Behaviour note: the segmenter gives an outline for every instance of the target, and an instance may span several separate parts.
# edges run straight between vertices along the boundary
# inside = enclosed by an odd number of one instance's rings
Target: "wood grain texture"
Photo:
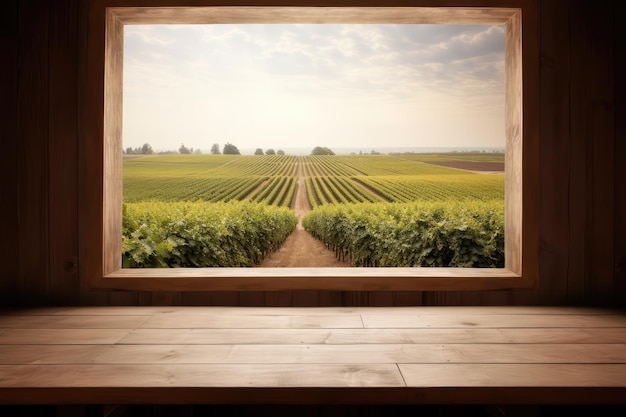
[[[321,404],[348,403],[371,404],[458,403],[505,404],[591,404],[626,403],[626,317],[624,310],[543,307],[337,308],[279,308],[89,307],[12,310],[0,315],[0,404],[37,404],[56,403],[79,404],[177,404],[249,404],[266,403]],[[465,309],[473,314],[460,314]]]
[[[363,323],[360,315],[270,315],[266,313],[257,315],[225,315],[213,314],[186,316],[171,316],[151,317],[141,324],[139,328],[363,328]]]
[[[79,290],[77,286],[78,278],[78,243],[76,239],[78,232],[78,152],[77,148],[78,136],[77,126],[78,110],[78,93],[75,81],[78,77],[78,0],[63,0],[56,3],[50,14],[49,47],[49,87],[50,91],[48,128],[50,145],[48,154],[49,178],[49,238],[50,300],[57,305],[78,304]]]
[[[400,364],[400,368],[408,386],[421,387],[444,387],[448,386],[463,387],[479,386],[484,387],[555,387],[626,386],[626,364],[620,364],[508,364],[504,365],[492,364],[448,364],[444,365]]]
[[[17,155],[19,150],[17,121],[18,111],[18,54],[19,50],[18,37],[18,0],[11,0],[3,4],[3,12],[0,16],[0,54],[3,58],[0,62],[0,118],[0,129],[3,133],[3,155]],[[0,216],[3,220],[4,231],[0,236],[0,251],[6,259],[19,259],[19,253],[15,238],[18,234],[18,209],[16,203],[18,199],[18,186],[19,170],[16,157],[6,157],[0,159],[0,188],[2,195],[0,202]],[[0,276],[0,305],[6,305],[15,304],[17,299],[16,279],[19,275],[18,262],[9,262],[4,265],[5,271]]]
[[[516,9],[479,7],[394,7],[387,4],[385,8],[365,7],[306,7],[302,1],[303,7],[253,7],[222,6],[218,7],[170,7],[152,8],[153,4],[148,3],[142,7],[132,7],[110,8],[109,11],[123,24],[204,24],[219,23],[234,24],[238,23],[255,24],[304,23],[314,24],[318,23],[341,24],[355,23],[418,24],[506,24]],[[499,6],[507,6],[503,1]],[[473,5],[468,0],[466,5]]]
[[[21,329],[3,329],[0,332],[0,345],[52,345],[65,344],[69,345],[86,344],[113,344],[118,342],[129,334],[130,330],[106,329],[53,329],[49,328],[43,329]]]
[[[142,324],[148,318],[141,316],[109,316],[103,317],[83,316],[0,316],[0,328],[11,329],[115,329],[132,329]]]
[[[110,365],[64,365],[0,366],[0,372],[4,375],[2,387],[58,388],[105,387],[133,388],[208,387],[258,388],[321,387],[337,388],[344,387],[404,387],[404,383],[396,365],[353,365],[349,364],[337,365],[257,364],[250,366],[243,364],[211,365],[186,364],[172,365],[134,365],[112,364]]]
[[[570,188],[568,176],[556,174],[570,171],[570,46],[568,42],[570,34],[569,13],[562,13],[567,4],[566,0],[541,2],[542,23],[541,27],[542,35],[540,48],[542,73],[541,82],[541,105],[542,109],[540,135],[552,140],[541,140],[541,167],[543,172],[553,172],[552,176],[547,174],[542,182],[540,205],[542,215],[540,221],[541,232],[540,243],[540,255],[541,275],[553,278],[540,282],[539,298],[542,304],[562,304],[567,302],[568,270],[570,259],[568,238],[570,218],[568,197]]]
[[[614,302],[614,273],[615,269],[614,232],[615,214],[624,216],[624,213],[614,213],[615,177],[613,154],[615,149],[615,108],[613,63],[615,51],[612,34],[620,30],[614,26],[614,2],[606,2],[598,6],[593,16],[587,16],[585,23],[588,29],[586,33],[586,45],[589,51],[588,74],[597,74],[587,77],[589,103],[586,112],[589,123],[589,130],[587,137],[590,142],[590,150],[591,176],[588,184],[591,199],[589,224],[590,244],[588,248],[590,261],[588,265],[593,265],[593,280],[587,279],[586,288],[589,292],[591,301],[609,300]]]
[[[626,80],[622,77],[616,75],[626,73],[626,54],[616,53],[614,59],[615,89],[615,146],[614,161],[615,219],[614,231],[615,247],[615,287],[617,300],[626,300],[626,216],[618,214],[626,212],[626,188],[625,184],[626,172],[626,164],[621,163],[620,155],[626,154]],[[615,2],[614,28],[618,26],[619,16],[626,14],[626,4],[622,2]],[[614,31],[615,51],[622,51],[626,49],[626,42],[622,36],[618,36],[618,31]]]
[[[621,315],[623,311],[613,308],[585,307],[536,306],[531,309],[525,306],[447,306],[443,308],[439,306],[422,306],[417,310],[412,307],[378,307],[374,309],[356,306],[311,308],[305,307],[274,307],[270,309],[263,307],[250,307],[242,308],[230,306],[141,306],[119,307],[112,309],[106,306],[95,306],[93,307],[54,307],[7,310],[2,313],[8,315],[48,316],[53,315],[70,316],[74,315],[83,316],[117,316],[121,315],[126,316],[195,316],[200,315],[263,316],[267,315],[280,316],[307,316],[360,315],[366,313],[374,313],[378,316],[384,315],[391,316],[414,315],[418,311],[422,315],[447,316],[462,316],[467,314],[482,315],[516,315],[520,316],[557,315],[583,315],[587,316],[604,315]]]
[[[455,363],[562,364],[597,363],[626,364],[626,344],[620,344],[519,344],[489,344],[477,342],[462,344],[370,344],[318,345],[314,344],[274,345],[268,343],[241,345],[220,344],[216,345],[137,345],[113,346],[105,352],[97,350],[95,359],[89,351],[81,361],[71,355],[77,350],[74,346],[55,346],[58,355],[51,359],[42,358],[40,347],[23,348],[19,351],[20,357],[33,358],[28,362],[45,363],[80,363],[85,360],[94,363],[163,364],[173,363],[202,364],[222,363],[239,364],[262,364],[266,363],[285,364],[338,364],[355,363],[364,364]],[[2,356],[9,357],[12,352],[9,347],[8,352],[0,349]]]
[[[19,298],[25,304],[42,304],[49,297],[49,217],[48,159],[49,145],[48,117],[49,113],[49,51],[48,47],[49,23],[49,2],[33,0],[19,3],[19,29],[18,33],[20,45],[18,60],[19,75],[18,86],[17,120],[19,141],[17,154],[9,157],[17,158],[17,164],[20,170],[18,178],[18,198],[17,202],[19,237],[14,237],[14,241],[18,246],[19,257],[15,260],[19,266],[19,275],[20,279],[17,283]]]
[[[535,329],[520,328],[500,329],[395,329],[265,329],[261,333],[254,329],[139,329],[131,331],[116,344],[147,345],[194,344],[205,345],[220,344],[225,342],[244,345],[251,344],[259,345],[268,344],[322,344],[326,345],[355,344],[436,344],[449,343],[462,344],[484,343],[488,344],[503,343],[523,344],[528,343],[565,344],[626,343],[626,328],[581,328],[557,329],[553,328]],[[9,330],[2,340],[29,340],[27,335],[16,334],[14,339]]]

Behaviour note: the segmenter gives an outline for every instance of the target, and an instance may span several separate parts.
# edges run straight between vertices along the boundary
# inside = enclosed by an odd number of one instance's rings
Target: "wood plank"
[[[614,267],[615,263],[614,244],[614,226],[615,220],[614,205],[615,185],[614,181],[615,119],[615,110],[613,60],[615,54],[620,54],[614,49],[613,34],[616,29],[621,29],[621,24],[614,27],[614,7],[615,1],[598,3],[587,3],[587,7],[593,7],[594,12],[586,15],[587,38],[586,43],[589,58],[586,63],[588,69],[586,86],[589,96],[588,114],[589,124],[588,140],[590,141],[591,159],[590,197],[589,240],[588,247],[592,269],[589,270],[586,287],[590,293],[590,303],[600,303],[604,300],[614,303]]]
[[[68,364],[72,365],[90,363],[94,362],[95,358],[110,348],[108,345],[4,345],[0,345],[0,364],[7,365],[48,364]]]
[[[4,259],[18,260],[18,245],[15,238],[19,236],[18,219],[18,182],[19,172],[17,160],[19,145],[17,126],[18,112],[18,0],[11,0],[3,3],[0,20],[0,69],[0,127],[3,137],[2,145],[3,151],[0,157],[0,189],[2,193],[0,200],[0,216],[3,220],[3,232],[0,237],[0,251]],[[0,276],[0,305],[15,305],[17,298],[16,279],[19,275],[19,267],[18,262],[6,262],[3,266],[3,272]]]
[[[2,329],[0,332],[0,345],[8,345],[13,344],[17,345],[28,344],[46,345],[65,344],[113,344],[118,342],[124,337],[128,335],[129,330],[123,330],[99,329],[95,331],[92,329]]]
[[[93,92],[90,96],[90,86],[88,81],[94,65],[104,64],[98,59],[88,59],[89,53],[88,44],[93,34],[89,31],[94,29],[89,20],[89,9],[93,7],[92,3],[79,1],[78,6],[78,70],[77,79],[78,107],[77,128],[79,139],[77,144],[78,164],[78,170],[81,174],[77,178],[78,188],[78,197],[77,201],[79,230],[78,241],[83,242],[88,240],[87,213],[91,210],[99,209],[90,205],[85,197],[86,190],[95,186],[101,189],[101,187],[90,181],[89,172],[88,154],[90,133],[93,128],[93,119],[96,115],[89,113],[89,103],[93,98]],[[80,293],[80,305],[108,305],[108,299],[107,292],[101,291],[94,291],[90,284],[88,272],[89,268],[85,261],[85,254],[92,248],[87,248],[86,245],[79,245],[79,280],[78,285]]]
[[[545,387],[626,387],[626,364],[400,364],[399,367],[408,387]],[[620,401],[626,401],[625,397]]]
[[[140,294],[139,297],[139,301],[140,305],[161,306],[180,305],[181,297],[181,293],[177,292],[150,292],[152,293]]]
[[[516,315],[521,316],[532,315],[584,315],[588,316],[603,315],[626,315],[626,310],[615,308],[544,306],[422,306],[416,307],[408,306],[378,307],[374,309],[367,307],[275,307],[269,308],[265,307],[213,306],[113,306],[85,306],[83,307],[52,307],[28,309],[18,309],[13,312],[19,315],[122,315],[126,316],[139,315],[165,315],[169,316],[190,315],[194,316],[203,315],[234,315],[255,316],[259,315],[286,316],[304,315],[308,316],[359,315],[366,313],[394,316],[405,315],[415,315],[456,316],[469,314],[474,315]],[[12,314],[10,309],[3,314]]]
[[[357,365],[347,364],[336,365],[278,364],[259,364],[252,367],[248,365],[217,364],[205,365],[198,364],[158,365],[135,365],[114,364],[110,365],[0,365],[0,374],[4,375],[0,382],[0,388],[22,387],[27,388],[48,388],[71,387],[79,388],[100,387],[138,388],[147,387],[173,388],[178,387],[252,387],[258,388],[321,387],[404,387],[405,385],[396,365],[384,364]]]
[[[100,312],[96,315],[80,315],[80,308],[28,310],[49,315],[11,313],[0,316],[0,373],[0,404],[87,403],[263,403],[449,403],[514,404],[569,403],[626,403],[626,317],[615,310],[607,310],[613,314],[572,314],[572,309],[526,308],[523,314],[492,314],[513,309],[488,308],[470,309],[475,314],[441,314],[419,314],[422,308],[405,308],[397,317],[387,308],[337,309],[294,309],[301,314],[289,314],[290,308],[264,309],[265,317],[249,314],[260,309],[241,308],[238,314],[230,308],[208,308],[171,310],[166,307],[139,308],[146,315],[118,315],[128,308],[86,309]],[[382,326],[401,324],[451,326],[439,328],[332,328],[332,319],[341,323],[341,315],[352,321],[368,318]],[[164,320],[177,324],[200,319],[202,323],[221,322],[232,328],[141,328],[143,321]],[[476,320],[476,326],[458,329],[459,320]],[[110,326],[122,324],[133,326],[118,329]],[[235,328],[252,324],[258,328]],[[285,328],[265,328],[268,324]],[[67,344],[74,337],[78,344]],[[12,335],[17,338],[1,343]]]
[[[498,329],[265,329],[261,331],[254,329],[136,329],[120,340],[117,344],[198,344],[202,345],[221,344],[344,344],[380,344],[477,343],[552,343],[556,344],[571,343],[626,343],[626,328],[579,328],[561,329],[557,328],[539,329],[528,329],[524,328],[508,329]]]
[[[543,328],[612,327],[622,328],[626,327],[626,321],[622,315],[599,315],[595,316],[575,315],[531,315],[527,316],[511,315],[473,315],[469,314],[456,316],[431,316],[425,315],[381,316],[366,313],[362,315],[365,328],[490,328]]]
[[[529,363],[599,363],[626,364],[626,344],[482,344],[412,344],[326,345],[194,345],[130,345],[112,346],[94,359],[94,363],[109,364],[157,364],[180,363],[215,364],[219,363],[244,364],[347,364],[440,363]],[[75,363],[69,355],[64,363]],[[56,363],[39,361],[39,363]]]
[[[70,329],[77,328],[100,329],[133,329],[139,326],[148,318],[144,316],[108,316],[104,317],[100,316],[0,316],[0,328],[13,329]]]
[[[78,159],[77,151],[78,135],[77,127],[78,109],[78,92],[76,87],[78,67],[78,0],[63,0],[54,2],[50,10],[49,47],[49,74],[50,102],[48,122],[49,145],[48,156],[49,174],[48,178],[49,196],[49,233],[50,303],[62,305],[78,304],[79,299],[78,276]]]
[[[569,32],[569,14],[564,12],[567,8],[567,0],[541,1],[541,75],[540,81],[542,114],[540,132],[541,138],[550,138],[550,140],[541,140],[541,175],[540,204],[542,216],[540,218],[540,272],[542,278],[539,282],[539,299],[542,304],[563,304],[567,302],[567,292],[569,249],[568,233],[570,217],[568,209],[569,177],[562,174],[570,172],[570,55]]]
[[[211,292],[185,292],[181,293],[181,305],[188,306],[209,306],[213,305],[224,306],[234,306],[238,305],[239,294],[233,291],[227,292],[213,291]]]
[[[19,266],[19,273],[16,278],[18,291],[22,304],[30,305],[45,304],[48,297],[49,280],[48,255],[49,246],[48,231],[49,222],[48,187],[48,127],[49,93],[48,65],[49,55],[48,46],[49,12],[50,2],[43,0],[35,0],[19,3],[19,41],[18,124],[19,148],[16,156],[19,170],[18,183],[18,225],[19,231],[16,242],[20,256],[15,261]]]
[[[614,167],[615,185],[614,214],[616,212],[614,230],[614,249],[616,258],[615,271],[616,305],[626,305],[626,217],[618,213],[626,213],[626,190],[623,184],[626,177],[626,164],[620,162],[626,153],[626,104],[626,79],[622,76],[615,76],[615,140]],[[626,54],[616,53],[614,59],[614,74],[626,74]],[[626,51],[626,42],[620,30],[614,30],[615,51]],[[626,14],[626,2],[615,2],[615,21]],[[618,27],[616,22],[614,28]]]
[[[448,8],[444,7],[389,7],[381,8],[359,7],[240,7],[203,7],[199,8],[187,7],[165,8],[133,7],[115,8],[111,11],[125,24],[162,24],[166,23],[189,24],[226,23],[334,23],[338,24],[353,23],[377,23],[400,24],[418,23],[423,24],[505,24],[516,10],[507,8],[469,7]]]
[[[196,316],[186,315],[175,316],[169,315],[149,318],[138,327],[142,328],[258,328],[363,328],[360,315],[325,315],[321,316],[311,315],[227,315],[215,314],[213,315],[200,315]]]
[[[567,275],[568,291],[571,301],[580,303],[588,298],[586,283],[592,268],[588,252],[589,230],[588,219],[592,216],[589,212],[591,207],[591,192],[589,188],[592,169],[590,161],[592,153],[589,137],[589,121],[586,109],[588,104],[587,87],[587,81],[590,76],[587,72],[589,56],[586,46],[586,21],[590,13],[588,1],[570,1],[568,7],[570,22],[569,36],[570,42],[570,119],[569,142],[570,162],[568,196],[569,229],[568,234],[569,245],[568,252],[568,271]]]

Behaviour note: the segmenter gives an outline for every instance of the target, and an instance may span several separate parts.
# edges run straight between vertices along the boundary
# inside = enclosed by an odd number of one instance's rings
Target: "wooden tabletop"
[[[82,307],[6,311],[0,315],[0,404],[208,404],[213,403],[356,404],[626,404],[626,312],[606,309],[539,307],[286,308],[202,307]]]

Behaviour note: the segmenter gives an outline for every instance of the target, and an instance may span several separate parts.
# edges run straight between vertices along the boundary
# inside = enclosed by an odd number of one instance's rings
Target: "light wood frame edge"
[[[232,291],[249,290],[268,291],[306,289],[327,290],[492,290],[535,287],[538,279],[538,238],[539,102],[538,21],[536,0],[484,0],[432,1],[424,0],[384,2],[366,1],[357,7],[434,7],[447,11],[446,7],[479,9],[488,15],[491,8],[499,13],[480,22],[502,22],[502,10],[510,15],[507,25],[507,141],[505,207],[505,269],[427,268],[344,268],[338,269],[316,268],[245,268],[153,269],[131,270],[121,269],[121,204],[122,198],[121,139],[122,49],[113,47],[123,40],[123,25],[138,17],[132,13],[112,13],[107,7],[139,6],[162,7],[183,4],[187,6],[210,6],[216,2],[199,0],[193,1],[173,0],[94,0],[90,7],[88,51],[88,84],[86,90],[85,186],[82,192],[84,212],[80,223],[82,244],[81,276],[94,288],[158,291]],[[286,5],[295,7],[336,6],[309,0],[295,0]],[[250,1],[246,6],[267,8],[264,1]]]

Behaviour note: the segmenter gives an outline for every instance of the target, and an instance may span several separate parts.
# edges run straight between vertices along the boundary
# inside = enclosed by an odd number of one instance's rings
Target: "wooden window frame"
[[[298,0],[284,1],[250,0],[245,2],[205,0],[91,0],[89,14],[88,61],[84,154],[84,180],[82,189],[81,236],[83,277],[92,288],[157,291],[266,291],[307,289],[367,291],[392,290],[496,290],[537,286],[538,271],[539,71],[537,0],[364,0],[360,1]],[[193,268],[121,269],[122,143],[122,89],[123,25],[143,23],[246,23],[431,23],[506,24],[506,90],[505,127],[506,131],[505,184],[505,268]]]

